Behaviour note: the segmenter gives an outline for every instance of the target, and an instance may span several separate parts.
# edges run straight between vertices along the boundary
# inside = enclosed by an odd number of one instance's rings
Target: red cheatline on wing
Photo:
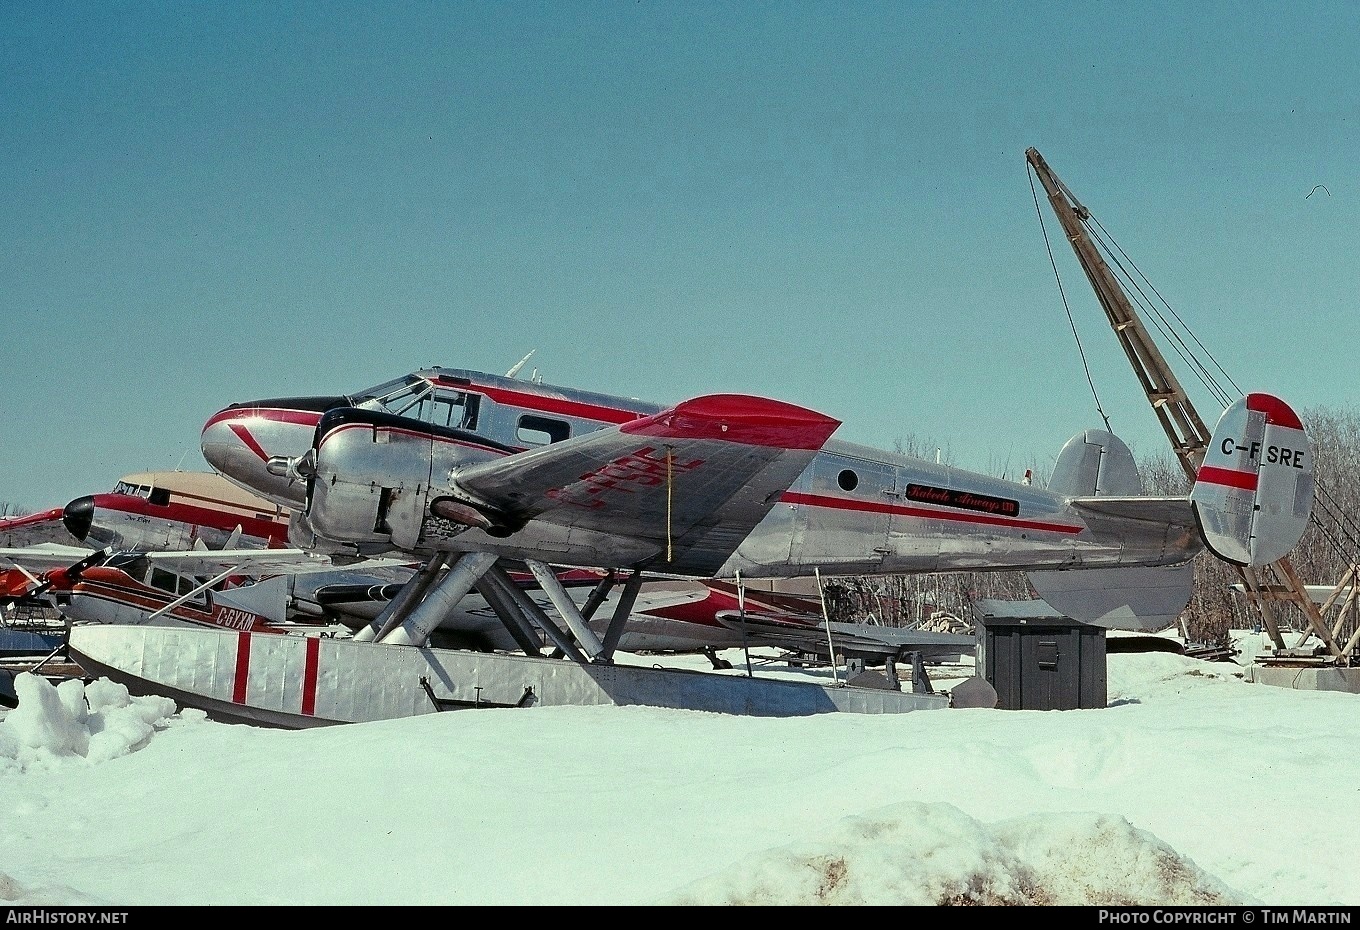
[[[802,450],[818,450],[842,422],[811,410],[783,402],[747,395],[717,394],[687,400],[669,410],[620,425],[620,432],[664,438],[714,439],[749,445]]]
[[[63,508],[56,508],[43,512],[19,517],[0,519],[0,531],[35,525],[47,522],[60,520],[63,515]]]

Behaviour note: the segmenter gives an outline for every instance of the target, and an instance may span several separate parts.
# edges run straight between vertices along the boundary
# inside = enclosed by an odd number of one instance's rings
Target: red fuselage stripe
[[[246,426],[240,423],[229,423],[229,428],[242,442],[249,449],[258,457],[263,461],[267,461],[269,457],[264,450],[255,439]]]
[[[1245,472],[1213,466],[1201,466],[1197,473],[1197,481],[1252,491],[1256,491],[1258,484],[1258,474],[1254,472]]]
[[[997,526],[1014,529],[1042,531],[1076,535],[1084,531],[1082,526],[999,517],[987,514],[937,510],[918,507],[848,499],[796,492],[785,492],[781,497],[781,503],[872,513],[878,513],[923,519],[934,519]]]
[[[304,411],[287,408],[265,407],[248,407],[222,410],[212,416],[204,427],[204,431],[212,426],[225,421],[261,418],[274,423],[288,423],[315,427],[321,417],[321,413],[313,411]]]
[[[497,403],[568,416],[618,424],[631,421],[644,415],[636,411],[599,405],[496,387],[474,384],[461,385],[441,380],[439,384],[446,387],[454,387],[483,394]]]
[[[237,656],[233,694],[233,702],[237,704],[244,704],[246,700],[249,668],[251,635],[247,632],[238,633]]]
[[[271,545],[283,546],[286,542],[287,524],[281,516],[277,519],[248,516],[244,513],[174,502],[163,505],[154,504],[136,495],[103,494],[94,496],[94,503],[97,508],[136,516],[207,527],[227,532],[240,525],[244,534],[269,541]],[[221,503],[222,507],[238,507],[232,504]]]
[[[320,641],[318,637],[307,637],[306,642],[305,661],[303,679],[302,705],[301,709],[302,715],[313,716],[315,712],[316,694],[319,666],[319,653]]]

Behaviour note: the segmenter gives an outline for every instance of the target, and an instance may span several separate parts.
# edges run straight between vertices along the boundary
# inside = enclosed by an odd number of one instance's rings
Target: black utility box
[[[979,600],[972,607],[977,633],[976,672],[987,680],[997,692],[998,709],[1052,710],[1107,707],[1106,629],[1066,618],[1042,600],[1015,601]]]

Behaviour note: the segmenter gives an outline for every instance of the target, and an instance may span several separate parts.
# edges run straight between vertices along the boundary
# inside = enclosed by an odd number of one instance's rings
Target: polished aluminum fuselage
[[[443,520],[431,514],[429,505],[447,489],[459,467],[525,452],[564,438],[623,423],[665,409],[661,405],[461,370],[429,369],[359,394],[331,399],[329,409],[351,406],[393,415],[378,422],[359,422],[330,429],[316,447],[319,470],[306,511],[293,514],[292,543],[338,553],[494,551],[502,556],[599,567],[648,564],[653,571],[666,572],[664,526],[652,534],[614,534],[540,518],[504,538]],[[1198,537],[1185,528],[1151,521],[1080,516],[1061,494],[887,451],[830,440],[756,526],[743,534],[723,564],[706,567],[703,575],[759,577],[802,576],[817,570],[829,574],[895,573],[996,569],[1040,569],[1181,564],[1202,549]],[[273,456],[297,457],[312,447],[323,405],[309,399],[310,409],[290,408],[286,400],[239,404],[217,413],[203,429],[204,456],[222,473],[248,489],[300,510],[307,504],[306,482],[273,474],[264,467]],[[429,424],[431,402],[448,397],[475,410],[470,422]],[[415,419],[412,398],[420,398],[426,417]]]

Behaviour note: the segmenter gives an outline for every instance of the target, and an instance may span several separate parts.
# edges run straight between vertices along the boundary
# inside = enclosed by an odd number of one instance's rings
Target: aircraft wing
[[[63,522],[64,508],[57,508],[24,516],[0,519],[0,547],[19,548],[48,544],[62,544],[71,543],[76,540],[66,528]],[[91,551],[87,546],[85,554]]]
[[[841,422],[806,408],[754,396],[726,394],[694,398],[663,412],[495,461],[480,463],[455,470],[451,477],[456,489],[521,523],[534,520],[635,539],[656,547],[655,571],[712,576],[804,470]]]
[[[193,575],[213,575],[230,570],[234,574],[260,577],[270,575],[346,571],[407,564],[393,559],[377,559],[339,564],[329,557],[308,550],[283,548],[271,549],[244,549],[151,551],[137,551],[136,555],[175,573]]]
[[[822,656],[829,655],[829,642],[834,644],[836,654],[864,657],[881,661],[886,658],[897,660],[912,652],[921,652],[924,656],[970,654],[976,649],[976,637],[969,635],[905,629],[867,624],[835,622],[830,623],[794,622],[748,614],[744,618],[735,612],[722,612],[717,618],[723,625],[746,634],[752,643]]]
[[[25,571],[37,573],[54,569],[64,569],[84,560],[93,559],[98,553],[107,554],[107,550],[96,550],[86,547],[71,546],[54,544],[41,544],[29,546],[0,548],[0,568],[12,566]]]
[[[1069,499],[1067,503],[1076,510],[1084,515],[1146,521],[1151,523],[1166,524],[1192,530],[1197,528],[1190,497],[1096,496]]]

